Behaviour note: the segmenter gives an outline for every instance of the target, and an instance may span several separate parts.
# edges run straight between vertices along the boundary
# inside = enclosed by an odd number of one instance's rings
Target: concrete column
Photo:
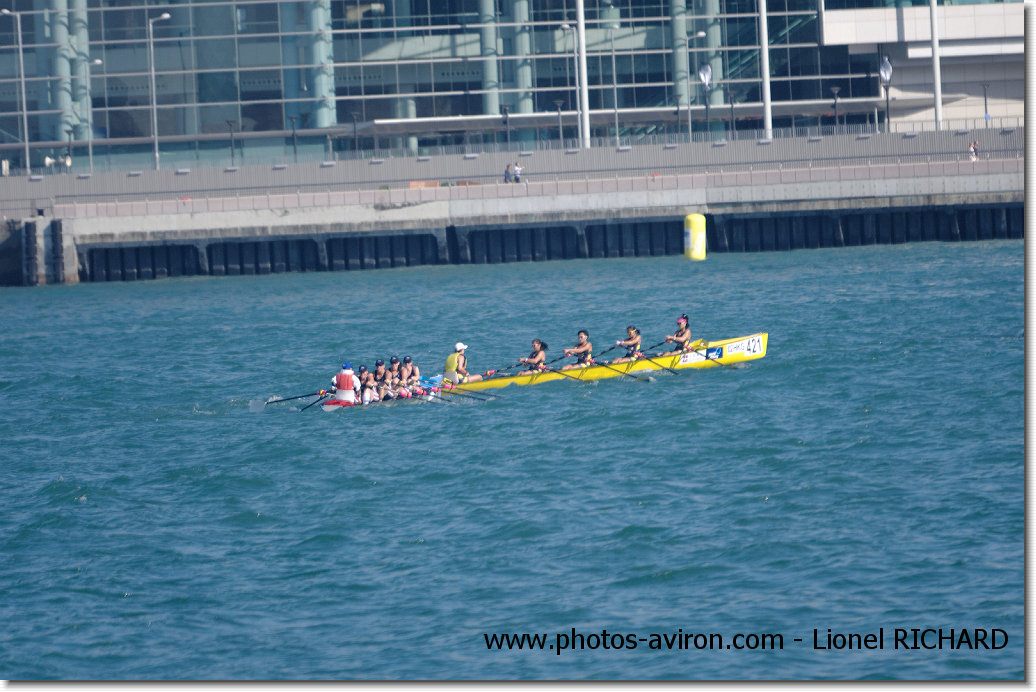
[[[930,18],[931,34],[932,68],[934,91],[935,125],[936,131],[941,130],[942,116],[941,62],[937,15],[937,0],[930,0]]]
[[[411,96],[402,96],[396,99],[393,105],[394,113],[394,117],[398,119],[411,119],[416,118],[416,99]],[[416,154],[418,146],[418,138],[415,136],[409,136],[404,139],[399,138],[396,145],[400,147],[405,146],[408,151]],[[413,87],[404,87],[407,91],[412,91]]]
[[[481,54],[483,58],[482,85],[486,92],[483,96],[483,113],[489,115],[496,115],[500,113],[500,108],[498,50],[498,39],[495,8],[495,0],[479,0],[479,21],[482,25],[481,32]]]
[[[291,116],[298,118],[300,114],[299,104],[290,100],[301,98],[300,87],[298,47],[297,38],[295,34],[299,29],[298,14],[299,4],[295,2],[283,2],[279,4],[280,16],[282,66],[282,94],[286,102],[284,106],[284,125],[286,129],[291,129]],[[296,126],[301,127],[305,124],[297,120]]]
[[[72,87],[72,66],[74,54],[70,43],[69,26],[68,0],[50,0],[51,12],[49,16],[52,39],[54,43],[53,54],[53,74],[56,78],[52,83],[52,102],[59,113],[53,123],[52,138],[63,142],[67,140],[66,130],[75,128],[77,121],[73,108]]]
[[[525,113],[534,113],[534,101],[532,91],[534,84],[534,79],[531,56],[533,52],[532,45],[532,29],[530,23],[529,0],[514,0],[513,7],[513,19],[516,24],[514,43],[515,53],[519,58],[516,64],[516,87],[519,91],[515,105],[514,112]]]
[[[70,27],[71,39],[75,52],[75,75],[77,82],[74,94],[76,115],[75,138],[82,140],[92,137],[88,131],[90,120],[91,96],[90,92],[88,63],[91,58],[90,53],[88,27],[87,0],[72,0],[72,10],[70,14]]]
[[[726,91],[722,53],[720,49],[723,43],[721,21],[718,16],[721,12],[720,0],[705,0],[705,7],[706,23],[705,27],[706,35],[703,41],[707,47],[706,60],[712,69],[711,88],[707,96],[711,105],[721,105],[726,103]],[[716,111],[713,115],[721,128],[723,113]]]
[[[671,39],[673,47],[672,58],[672,68],[674,83],[674,95],[677,106],[690,106],[690,94],[687,89],[689,82],[689,60],[688,51],[690,39],[688,38],[686,24],[686,0],[672,0],[671,23]]]
[[[308,28],[310,33],[308,50],[310,57],[310,95],[314,100],[312,127],[325,128],[337,125],[335,94],[330,0],[312,0],[309,5]]]

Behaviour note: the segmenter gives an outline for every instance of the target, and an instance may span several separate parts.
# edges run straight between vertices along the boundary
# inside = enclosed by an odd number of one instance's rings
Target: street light
[[[291,121],[292,133],[292,138],[294,161],[296,163],[298,162],[297,149],[297,141],[296,122],[297,116],[289,116],[289,120]]]
[[[886,101],[886,133],[890,132],[890,111],[889,107],[890,87],[893,72],[893,68],[887,56],[884,56],[883,60],[879,68],[879,77],[885,91]]]
[[[580,99],[579,78],[578,43],[576,32],[576,28],[564,22],[561,27],[566,33],[571,31],[573,40],[573,59],[575,82],[572,86],[575,93],[576,108],[579,140],[582,141],[583,134],[582,131],[582,108]],[[568,86],[568,65],[566,59],[566,86]]]
[[[93,160],[93,121],[91,67],[103,64],[101,58],[86,62],[87,78],[88,118],[88,131],[87,135],[88,143],[89,168],[91,175],[94,171]]]
[[[711,64],[705,63],[699,67],[698,74],[700,80],[703,87],[705,106],[706,104],[706,133],[710,128],[710,106],[709,97],[710,85],[712,74]]]
[[[688,52],[688,65],[686,73],[686,93],[688,116],[688,128],[689,142],[691,137],[692,127],[691,102],[690,75],[690,58],[691,42],[687,40],[686,45]],[[700,30],[693,35],[695,49],[696,51],[696,43],[697,39],[702,38],[706,36],[706,31]],[[677,126],[677,134],[679,129]]]
[[[66,129],[65,131],[68,136],[68,143],[66,151],[65,163],[67,169],[70,169],[72,160],[71,155],[72,141],[74,130],[72,129]]]
[[[159,170],[159,151],[157,127],[157,103],[153,35],[153,26],[155,22],[160,21],[168,20],[171,16],[167,11],[158,16],[149,19],[147,29],[150,86],[151,96],[152,124],[153,149],[155,169]]]
[[[553,101],[554,104],[557,110],[558,122],[559,138],[559,142],[562,148],[564,146],[563,127],[561,106],[564,104],[564,100],[558,99]]]
[[[613,100],[615,128],[615,135],[616,147],[619,147],[619,123],[618,114],[617,91],[617,84],[616,61],[614,36],[615,30],[619,29],[619,23],[608,25],[611,44],[611,56],[613,83]]]
[[[836,134],[838,130],[839,121],[838,114],[838,95],[840,90],[840,86],[831,86],[830,89],[834,97],[834,109],[835,129]]]
[[[231,166],[235,166],[235,149],[234,126],[234,121],[230,120],[226,120],[227,125],[229,130],[230,138],[231,162]]]
[[[735,139],[736,131],[734,112],[734,102],[735,94],[733,88],[728,85],[726,89],[727,91],[730,109],[730,139]],[[794,120],[792,130],[794,133]]]
[[[988,105],[988,89],[989,83],[983,83],[984,113],[985,126],[988,130],[990,119],[990,115]]]
[[[29,148],[29,139],[27,115],[27,105],[25,83],[25,74],[22,35],[21,22],[21,13],[4,8],[0,10],[0,14],[6,15],[14,17],[16,25],[16,38],[18,43],[19,59],[19,67],[22,113],[22,120],[24,144],[24,150],[25,166],[27,175],[31,173]]]

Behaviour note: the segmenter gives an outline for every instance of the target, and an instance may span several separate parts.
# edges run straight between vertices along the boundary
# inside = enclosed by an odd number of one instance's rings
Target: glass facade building
[[[147,150],[156,133],[163,149],[185,142],[225,141],[230,132],[278,134],[327,130],[346,140],[372,137],[372,130],[361,125],[379,121],[409,122],[410,145],[504,138],[499,122],[486,123],[483,117],[574,111],[580,65],[576,52],[576,0],[315,0],[272,2],[262,0],[141,2],[137,0],[5,0],[7,11],[0,18],[0,141],[4,157],[20,168],[27,127],[28,142],[80,147],[95,139],[109,152]],[[586,77],[590,111],[619,114],[622,136],[688,131],[678,109],[710,104],[718,129],[728,117],[743,129],[760,128],[762,94],[760,15],[765,17],[774,128],[801,122],[830,123],[832,87],[836,88],[847,123],[877,121],[884,116],[873,105],[885,99],[878,66],[893,49],[879,42],[825,44],[823,13],[862,8],[908,8],[921,0],[826,0],[753,0],[585,0]],[[592,136],[609,137],[610,119],[594,116]],[[704,64],[712,70],[707,92],[697,74]],[[560,132],[575,138],[576,118],[569,119]],[[558,136],[548,123],[534,136]]]

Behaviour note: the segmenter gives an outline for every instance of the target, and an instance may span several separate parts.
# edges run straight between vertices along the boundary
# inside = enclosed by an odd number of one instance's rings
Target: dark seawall
[[[379,232],[334,234],[315,227],[311,233],[246,239],[106,243],[79,247],[76,263],[79,281],[132,281],[196,275],[225,276],[307,271],[355,271],[438,264],[485,264],[589,258],[654,256],[683,254],[683,218],[652,218],[639,220],[596,221],[414,229],[392,233]],[[709,252],[756,252],[932,241],[970,241],[1024,237],[1023,204],[1008,204],[856,211],[705,215]],[[8,225],[8,237],[0,241],[5,262],[0,263],[0,276],[7,285],[65,282],[67,266],[61,220],[40,220]]]

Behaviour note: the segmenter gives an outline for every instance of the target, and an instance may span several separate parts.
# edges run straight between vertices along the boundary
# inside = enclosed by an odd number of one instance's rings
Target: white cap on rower
[[[455,345],[455,351],[467,350],[468,346],[462,342],[457,342]]]

